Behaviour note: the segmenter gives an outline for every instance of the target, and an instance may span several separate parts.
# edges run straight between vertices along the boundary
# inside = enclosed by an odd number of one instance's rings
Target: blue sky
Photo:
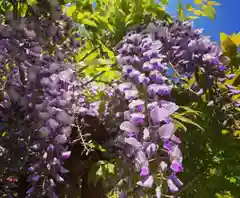
[[[210,36],[211,36],[212,40],[219,41],[219,36],[221,31],[222,32],[229,34],[240,32],[240,0],[214,0],[216,1],[222,4],[221,5],[216,7],[216,11],[217,15],[215,21],[211,21],[209,18],[205,17],[199,17],[201,18],[195,20],[194,23],[194,27],[197,28],[204,28],[204,34]],[[177,8],[178,0],[169,0],[169,4],[167,9],[168,13],[169,13],[174,16],[177,16]],[[182,0],[183,4],[192,3],[193,3],[193,0]]]

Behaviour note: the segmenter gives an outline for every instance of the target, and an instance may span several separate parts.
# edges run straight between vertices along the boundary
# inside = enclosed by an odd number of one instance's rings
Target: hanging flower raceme
[[[31,185],[30,189],[26,192],[28,197],[36,196],[40,193],[49,197],[57,197],[54,189],[57,182],[64,182],[63,174],[69,172],[63,166],[64,161],[70,157],[69,145],[72,128],[75,121],[75,114],[79,113],[83,102],[83,97],[81,83],[77,79],[74,65],[71,62],[71,56],[78,47],[78,41],[73,37],[69,40],[66,36],[65,26],[69,28],[73,24],[58,10],[54,12],[60,16],[55,20],[61,20],[61,26],[57,21],[47,18],[26,20],[20,21],[21,27],[12,28],[7,32],[2,28],[0,32],[1,57],[0,64],[6,66],[6,62],[9,62],[8,68],[3,67],[4,72],[0,76],[7,78],[1,90],[5,96],[1,102],[2,111],[10,113],[2,118],[6,122],[10,121],[8,115],[14,114],[17,109],[17,115],[22,115],[24,118],[19,126],[19,119],[5,130],[13,131],[10,127],[17,131],[14,135],[24,139],[28,133],[28,147],[31,154],[30,163],[28,170],[30,173],[28,181]],[[47,38],[41,37],[44,33],[58,45],[52,46],[54,50],[53,55],[45,52],[51,42],[47,42]],[[2,25],[5,29],[12,26],[10,25]],[[71,27],[68,32],[75,31]],[[43,189],[38,187],[42,185]]]
[[[128,104],[128,109],[124,113],[124,121],[120,126],[122,133],[120,134],[122,142],[125,146],[125,153],[132,159],[136,169],[139,173],[141,180],[137,182],[137,185],[148,188],[152,188],[156,180],[155,175],[157,175],[150,167],[150,161],[154,158],[161,156],[158,171],[163,175],[168,169],[172,171],[172,175],[175,175],[183,170],[182,161],[182,155],[179,146],[181,142],[178,137],[174,135],[175,130],[175,126],[172,121],[171,116],[178,108],[176,104],[170,101],[172,85],[166,74],[168,67],[166,60],[165,62],[166,54],[160,53],[163,43],[155,38],[151,31],[147,31],[140,32],[131,32],[126,35],[120,44],[117,50],[118,54],[117,59],[122,69],[123,75],[125,82],[119,85],[119,90],[124,96]],[[170,191],[174,191],[173,185],[178,185],[172,179],[167,179],[172,182],[169,186]],[[162,168],[162,164],[166,164],[166,168]],[[164,148],[158,148],[161,143]],[[159,194],[157,189],[157,194]]]
[[[175,112],[178,108],[176,104],[171,101],[171,90],[174,85],[181,85],[181,78],[190,78],[196,73],[201,72],[205,77],[206,87],[199,87],[196,83],[193,88],[198,96],[202,94],[206,88],[210,89],[215,81],[222,83],[224,80],[234,78],[234,75],[225,75],[225,71],[228,70],[227,63],[227,58],[222,56],[220,49],[217,44],[211,41],[209,37],[201,36],[202,30],[193,30],[191,22],[174,21],[173,23],[168,23],[164,21],[159,21],[149,24],[147,28],[141,31],[131,31],[126,35],[116,48],[117,54],[117,60],[122,69],[122,77],[125,82],[119,85],[119,89],[130,106],[124,114],[124,121],[120,126],[122,133],[120,136],[124,137],[125,153],[131,152],[127,154],[133,161],[139,174],[143,179],[136,184],[145,187],[152,187],[155,179],[149,167],[149,162],[153,157],[164,156],[158,148],[160,144],[164,145],[162,149],[168,154],[169,160],[163,160],[159,165],[161,174],[168,169],[173,170],[168,178],[167,183],[170,191],[176,192],[182,184],[175,174],[183,171],[182,160],[182,154],[179,148],[180,139],[174,135],[176,129],[171,118],[171,114]],[[239,94],[239,90],[232,86],[227,86],[228,96],[233,96]],[[173,70],[178,76],[173,78],[169,74],[169,70]],[[157,191],[159,195],[159,187]]]

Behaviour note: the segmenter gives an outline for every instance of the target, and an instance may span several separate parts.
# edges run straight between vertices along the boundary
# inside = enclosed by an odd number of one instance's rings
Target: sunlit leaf
[[[203,0],[194,0],[194,3],[197,4],[202,4],[203,2]]]
[[[161,0],[161,2],[165,7],[168,3],[168,0]]]
[[[190,119],[186,117],[178,115],[179,114],[175,114],[172,116],[176,119],[177,119],[182,122],[193,125],[197,127],[203,131],[205,130],[201,127],[201,126]]]
[[[97,24],[92,20],[86,18],[82,18],[84,19],[81,19],[81,23],[89,26],[96,27],[97,27]]]
[[[73,5],[65,9],[68,10],[66,12],[67,16],[71,17],[76,10],[76,5]]]
[[[235,45],[239,46],[240,44],[240,33],[234,34],[236,33],[232,34],[230,37],[231,39],[235,44]]]
[[[185,125],[177,120],[174,120],[174,122],[177,127],[183,129],[186,133],[187,130],[188,129],[184,126]]]
[[[226,54],[229,55],[231,57],[236,56],[237,52],[237,45],[232,41],[230,36],[226,34],[221,32],[220,35],[221,46],[224,51],[228,53]]]
[[[182,2],[181,0],[178,0],[178,16],[180,20],[184,20],[185,18],[184,11],[183,7]]]
[[[201,113],[202,112],[189,108],[191,107],[183,106],[178,106],[181,108],[185,110],[187,114],[188,113],[191,113],[196,115],[200,115]]]
[[[223,130],[220,132],[224,135],[228,134],[230,132],[227,130]]]
[[[207,5],[209,5],[220,6],[221,4],[219,2],[213,1],[207,1]]]
[[[83,64],[89,65],[93,65],[91,66],[96,65],[108,65],[113,64],[113,61],[108,59],[94,59],[92,60],[88,60],[82,61],[85,63]]]
[[[212,20],[214,20],[216,16],[216,11],[214,7],[210,5],[203,5],[202,8],[203,12]]]

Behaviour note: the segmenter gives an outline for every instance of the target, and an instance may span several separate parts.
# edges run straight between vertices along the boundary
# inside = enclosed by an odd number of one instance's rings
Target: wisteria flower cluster
[[[158,170],[161,174],[169,168],[172,172],[166,179],[170,192],[176,192],[184,184],[177,178],[176,174],[183,171],[182,158],[182,154],[179,148],[180,140],[174,133],[176,128],[170,116],[179,108],[171,99],[171,90],[177,80],[168,75],[169,69],[174,70],[178,75],[178,80],[186,77],[191,78],[200,69],[205,75],[210,88],[215,80],[221,81],[232,78],[234,75],[225,75],[227,58],[222,56],[221,52],[217,44],[211,41],[209,37],[201,36],[202,30],[193,30],[191,22],[182,22],[177,20],[170,24],[165,21],[159,21],[149,24],[146,29],[140,30],[130,31],[116,47],[117,54],[117,60],[121,67],[122,71],[122,75],[125,83],[120,84],[118,88],[123,95],[128,104],[128,110],[124,112],[124,122],[119,126],[122,132],[119,136],[118,140],[126,156],[134,163],[141,178],[137,185],[149,188],[156,186],[156,196],[160,197],[161,192],[157,183],[154,186],[154,175],[149,167],[149,161],[153,159],[168,153],[169,159],[160,161]],[[228,87],[229,95],[239,94],[235,87]],[[199,95],[204,92],[202,88],[198,86],[196,94]],[[163,148],[159,147],[161,144]]]
[[[20,139],[24,139],[27,143],[26,147],[31,156],[30,161],[28,182],[31,183],[31,188],[26,192],[29,197],[46,195],[50,197],[57,197],[54,189],[57,182],[64,182],[63,174],[68,172],[63,165],[63,161],[71,155],[69,148],[70,137],[75,120],[75,114],[81,112],[81,103],[85,101],[81,89],[81,83],[77,79],[74,65],[72,63],[71,57],[79,46],[78,35],[66,39],[66,32],[70,35],[74,32],[73,22],[61,13],[60,9],[56,9],[49,17],[38,19],[31,18],[27,20],[19,19],[19,25],[13,27],[14,20],[10,20],[9,24],[1,24],[0,39],[1,55],[1,76],[6,78],[3,84],[2,92],[4,96],[1,102],[1,110],[3,122],[7,123],[12,120],[10,111],[23,115],[21,126],[17,126],[16,124],[8,125],[8,131],[15,131],[11,135],[16,136]],[[53,53],[46,52],[49,48],[53,48]],[[52,47],[50,42],[51,38],[55,43]],[[14,121],[18,124],[18,119]]]
[[[132,158],[137,170],[141,178],[137,185],[149,188],[153,187],[155,178],[149,167],[149,162],[152,158],[160,156],[169,156],[168,160],[162,160],[159,164],[158,172],[164,173],[169,169],[173,172],[168,176],[167,181],[170,191],[174,192],[178,191],[178,187],[182,186],[182,182],[177,178],[176,174],[183,171],[182,160],[182,154],[179,147],[181,141],[174,133],[176,129],[170,116],[178,109],[177,105],[169,100],[172,87],[171,81],[167,77],[166,73],[168,68],[167,63],[163,61],[164,55],[160,53],[162,42],[154,38],[150,31],[143,32],[130,32],[123,40],[120,46],[117,50],[119,54],[117,59],[122,68],[123,76],[127,82],[119,85],[119,89],[128,102],[128,110],[124,112],[124,121],[120,126],[122,133],[119,138],[123,146],[124,153],[130,158]],[[159,148],[160,142],[162,142],[163,148]]]
[[[183,157],[180,149],[181,141],[177,135],[177,129],[172,118],[178,107],[171,95],[172,89],[175,85],[175,79],[168,74],[169,68],[174,69],[179,74],[178,78],[191,78],[199,69],[205,75],[209,89],[215,80],[222,82],[235,76],[226,74],[227,66],[216,43],[211,42],[209,38],[201,35],[201,30],[194,30],[190,22],[175,21],[171,24],[164,21],[150,23],[146,29],[131,31],[125,36],[116,49],[118,62],[122,71],[122,79],[116,83],[117,90],[109,87],[102,87],[106,93],[107,101],[88,102],[82,90],[86,88],[94,95],[99,87],[88,87],[90,81],[84,79],[78,80],[73,57],[80,45],[79,35],[75,33],[74,23],[62,13],[60,8],[53,6],[51,14],[13,20],[13,16],[11,12],[7,15],[4,23],[0,24],[0,69],[1,85],[0,110],[1,126],[0,131],[6,130],[10,140],[18,141],[16,147],[20,145],[19,153],[24,153],[23,162],[19,168],[18,172],[27,168],[29,175],[27,182],[31,184],[27,192],[27,197],[38,197],[47,196],[53,198],[59,197],[55,190],[57,183],[64,183],[64,174],[69,172],[64,166],[64,161],[71,156],[71,135],[79,116],[87,115],[100,118],[107,132],[114,132],[113,139],[117,135],[115,143],[110,137],[105,145],[118,147],[118,153],[123,162],[130,162],[139,179],[136,183],[142,190],[155,188],[157,197],[160,198],[163,193],[163,180],[171,193],[177,192],[183,184],[177,175],[183,171]],[[239,94],[239,90],[230,85],[226,85],[228,97]],[[203,88],[198,85],[194,88],[199,95],[205,92]],[[128,197],[127,192],[123,191],[119,197]],[[7,152],[4,143],[0,151]],[[152,168],[154,160],[158,167]]]

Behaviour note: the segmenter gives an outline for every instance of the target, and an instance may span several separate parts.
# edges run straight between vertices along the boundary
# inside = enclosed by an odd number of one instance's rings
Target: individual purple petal
[[[53,191],[52,194],[52,196],[50,197],[54,198],[58,198],[57,194]]]
[[[166,162],[162,161],[160,163],[161,172],[162,170],[163,172],[166,171],[168,166]]]
[[[49,183],[51,188],[57,187],[56,186],[56,185],[53,179],[49,179]]]
[[[148,128],[144,128],[143,133],[143,140],[145,141],[149,141],[150,139],[150,132]]]
[[[137,97],[138,93],[138,91],[136,90],[125,90],[124,94],[125,92],[125,99],[129,100],[134,99]]]
[[[170,151],[172,148],[172,143],[171,142],[167,140],[166,142],[165,140],[163,146],[166,150]]]
[[[36,175],[32,177],[32,179],[35,183],[36,182],[39,180],[40,176],[38,175]]]
[[[64,160],[68,159],[70,156],[71,155],[71,151],[65,151],[67,152],[63,152],[61,155]]]
[[[124,111],[124,120],[130,120],[131,118],[131,111]]]
[[[149,73],[151,74],[149,76],[152,82],[157,83],[161,83],[159,84],[166,82],[167,80],[167,78],[161,75],[158,71],[155,70]]]
[[[151,64],[149,63],[151,62],[145,62],[142,67],[143,71],[150,71],[155,67]]]
[[[222,65],[219,67],[220,72],[221,71],[225,71],[227,69],[226,66]]]
[[[172,173],[169,177],[169,179],[171,179],[174,183],[176,185],[180,187],[183,185],[182,181],[180,180],[179,179],[176,175],[177,174]]]
[[[147,108],[150,112],[153,108],[154,110],[154,107],[158,106],[158,102],[155,101],[155,102],[148,103],[147,106]]]
[[[64,179],[58,174],[56,174],[55,177],[56,181],[59,182],[59,183],[64,181]]]
[[[31,188],[27,190],[26,194],[30,194],[34,191],[34,187],[31,187]]]
[[[148,163],[147,158],[144,152],[140,150],[138,151],[137,152],[135,158],[135,162],[136,166],[140,168],[144,165]]]
[[[65,111],[59,111],[61,112],[57,113],[56,118],[59,122],[63,124],[68,125],[72,123],[73,123],[74,118],[66,113]]]
[[[228,80],[232,79],[237,75],[233,74],[227,74],[226,77]]]
[[[130,65],[126,65],[122,66],[122,69],[123,73],[127,73],[128,75],[135,69]]]
[[[155,153],[157,152],[158,147],[159,146],[153,143],[152,143],[147,147],[146,152],[148,155],[149,156],[150,156]]]
[[[137,80],[141,73],[137,70],[131,70],[133,71],[129,73],[129,75],[132,79],[136,79]]]
[[[54,151],[55,148],[53,144],[51,144],[47,147],[47,151],[51,151],[50,152]]]
[[[179,190],[177,186],[175,185],[171,179],[167,179],[167,181],[168,187],[171,192],[177,192]]]
[[[65,169],[63,166],[59,165],[60,171],[61,173],[66,174],[64,173],[69,173],[69,170]]]
[[[142,107],[144,105],[144,101],[142,100],[138,100],[140,99],[136,100],[133,100],[129,105],[129,109],[132,110],[137,107],[140,106]]]
[[[133,133],[129,133],[128,136],[129,137],[131,137],[136,138],[137,136],[135,132],[131,132]]]
[[[51,129],[55,131],[59,126],[59,123],[54,119],[50,118],[47,122],[47,124]]]
[[[178,144],[181,144],[181,142],[180,138],[174,135],[171,137],[171,139],[172,141]]]
[[[162,121],[166,120],[170,114],[169,111],[164,108],[161,108],[157,106],[156,106],[151,110],[150,115],[150,116],[152,120],[153,124],[158,124]]]
[[[236,87],[228,84],[225,85],[227,89],[232,90],[232,89],[236,89]]]
[[[131,133],[133,132],[138,133],[139,131],[138,127],[135,126],[135,125],[128,121],[123,121],[125,122],[121,123],[120,128],[123,132],[124,131]]]
[[[125,92],[123,91],[128,90],[132,88],[133,84],[131,83],[123,83],[119,85],[118,84],[118,88],[121,92]]]
[[[123,191],[119,194],[119,198],[127,198],[127,194]]]
[[[182,172],[183,171],[183,167],[181,163],[179,161],[175,160],[173,160],[171,166],[170,167],[174,172],[179,173],[177,172]]]
[[[165,72],[167,69],[167,67],[161,63],[161,59],[151,59],[150,62],[153,66],[154,68],[160,72]]]
[[[147,85],[149,84],[150,80],[149,78],[144,75],[146,74],[140,74],[137,79],[138,79],[138,83],[142,84]]]
[[[152,188],[154,181],[154,179],[152,175],[150,175],[144,182],[140,181],[137,182],[137,185],[148,188]]]
[[[202,88],[195,94],[200,95],[202,95],[204,92]]]
[[[182,153],[178,146],[179,145],[175,145],[175,147],[174,145],[169,153],[171,161],[176,160],[180,161],[181,163],[182,159]]]
[[[141,168],[140,175],[141,176],[148,176],[150,172],[149,168],[147,167],[149,166],[144,166]]]
[[[160,101],[161,107],[162,107],[168,110],[170,114],[173,114],[175,112],[180,108],[178,107],[180,106],[176,105],[176,103],[168,101],[162,100]]]
[[[124,141],[128,144],[132,146],[136,149],[140,149],[142,146],[142,145],[139,141],[132,137],[127,137],[129,138],[125,138]]]
[[[231,90],[229,95],[233,96],[234,95],[239,95],[240,94],[240,90]]]
[[[55,138],[56,143],[59,144],[65,144],[66,143],[68,139],[66,135],[64,134],[60,135],[57,135]]]
[[[167,95],[169,95],[171,91],[172,87],[170,86],[164,85],[152,84],[148,86],[148,92],[150,97],[155,94],[158,94],[162,96]]]
[[[145,120],[145,115],[142,113],[132,113],[131,116],[130,120],[133,124],[137,125],[141,125],[144,124]]]
[[[69,126],[65,126],[67,127],[62,127],[61,129],[61,133],[66,135],[67,137],[71,137],[70,136],[72,132],[72,128]]]
[[[172,136],[176,128],[174,124],[171,122],[170,123],[162,125],[158,130],[158,135],[159,133],[160,138],[165,139],[170,139]]]

